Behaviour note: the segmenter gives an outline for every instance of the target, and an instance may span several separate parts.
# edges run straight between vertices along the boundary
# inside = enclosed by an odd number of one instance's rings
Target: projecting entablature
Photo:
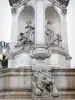
[[[17,7],[17,6],[25,4],[29,1],[31,0],[9,0],[9,3],[11,7]]]
[[[63,6],[66,8],[68,5],[70,0],[48,0],[53,3],[54,3],[60,7]],[[19,6],[17,5],[23,4],[31,0],[9,0],[10,6],[12,7]]]

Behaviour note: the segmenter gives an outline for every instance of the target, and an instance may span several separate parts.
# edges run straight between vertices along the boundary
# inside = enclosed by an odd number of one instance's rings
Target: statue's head
[[[52,20],[48,20],[47,23],[48,24],[52,25],[53,23],[53,21]]]
[[[31,20],[26,20],[27,25],[31,24]]]

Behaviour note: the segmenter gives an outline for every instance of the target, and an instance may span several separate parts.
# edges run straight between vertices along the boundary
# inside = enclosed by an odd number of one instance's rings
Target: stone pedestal
[[[41,96],[43,97],[40,96],[38,97],[34,97],[33,100],[62,100],[58,98],[54,98],[50,96]]]
[[[31,100],[33,96],[32,93],[32,89],[31,91],[32,87],[32,79],[31,77],[34,71],[30,70],[27,70],[23,68],[11,68],[9,69],[4,69],[0,70],[0,100],[3,99],[1,100],[5,99],[4,100],[8,99],[12,100],[11,99],[15,100],[19,99],[23,100],[21,99]],[[63,100],[74,100],[75,98],[75,86],[74,82],[75,78],[75,69],[61,69],[57,68],[59,69],[53,69],[51,70],[53,78],[55,81],[55,85],[56,85],[60,95],[59,99],[61,98]],[[44,98],[42,97],[37,97],[40,98]],[[58,100],[58,98],[55,99]],[[45,98],[44,100],[46,100]],[[36,99],[36,96],[35,97]]]
[[[61,3],[57,0],[54,2],[50,0],[51,1],[37,0],[32,1],[28,0],[14,1],[11,0],[11,2],[9,1],[12,8],[11,7],[12,14],[11,39],[10,51],[8,65],[9,69],[11,67],[25,67],[25,69],[27,65],[28,67],[32,66],[35,67],[37,66],[38,68],[42,66],[59,67],[64,67],[69,66],[70,68],[70,61],[71,59],[68,50],[67,36],[66,21],[66,6],[63,6],[62,1]],[[64,50],[62,49],[64,53],[61,52],[62,51],[57,49],[62,46],[64,49]],[[19,38],[18,39],[18,35],[19,37],[21,32],[24,36]],[[55,53],[51,48],[53,45],[54,47],[52,48],[55,48]],[[33,61],[35,59],[35,64],[34,66]],[[11,4],[12,1],[12,6]],[[47,35],[47,40],[46,38]],[[67,2],[66,0],[65,2]],[[53,40],[53,44],[52,42]],[[30,21],[27,21],[28,20]],[[60,52],[60,55],[59,53]]]

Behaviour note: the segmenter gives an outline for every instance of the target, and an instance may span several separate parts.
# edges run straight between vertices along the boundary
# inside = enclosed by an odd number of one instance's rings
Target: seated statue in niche
[[[53,32],[52,27],[53,21],[48,21],[45,28],[46,37],[47,39],[46,38],[47,41],[46,42],[47,46],[52,46],[53,45],[60,46],[61,44],[61,42],[62,40],[60,35]]]
[[[24,33],[28,34],[28,42],[33,43],[34,43],[34,36],[35,30],[35,26],[36,25],[32,24],[31,20],[27,20],[26,22],[27,26],[25,28],[26,32]]]
[[[28,43],[33,44],[34,42],[34,36],[35,30],[34,26],[31,21],[32,20],[27,20],[26,23],[27,24],[25,28],[25,33],[20,33],[17,40],[17,45],[27,44]]]

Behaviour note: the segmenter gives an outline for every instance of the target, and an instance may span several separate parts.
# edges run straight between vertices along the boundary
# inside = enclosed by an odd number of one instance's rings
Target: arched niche
[[[18,23],[19,33],[22,33],[20,32],[24,33],[25,31],[26,22],[27,20],[31,20],[31,21],[34,25],[35,19],[35,15],[34,8],[30,6],[28,6],[22,10],[19,16]]]
[[[60,31],[60,17],[56,10],[54,10],[56,9],[51,6],[47,6],[45,10],[45,24],[49,21],[53,21],[53,23],[51,27],[52,31],[57,34],[58,34],[62,33]]]

